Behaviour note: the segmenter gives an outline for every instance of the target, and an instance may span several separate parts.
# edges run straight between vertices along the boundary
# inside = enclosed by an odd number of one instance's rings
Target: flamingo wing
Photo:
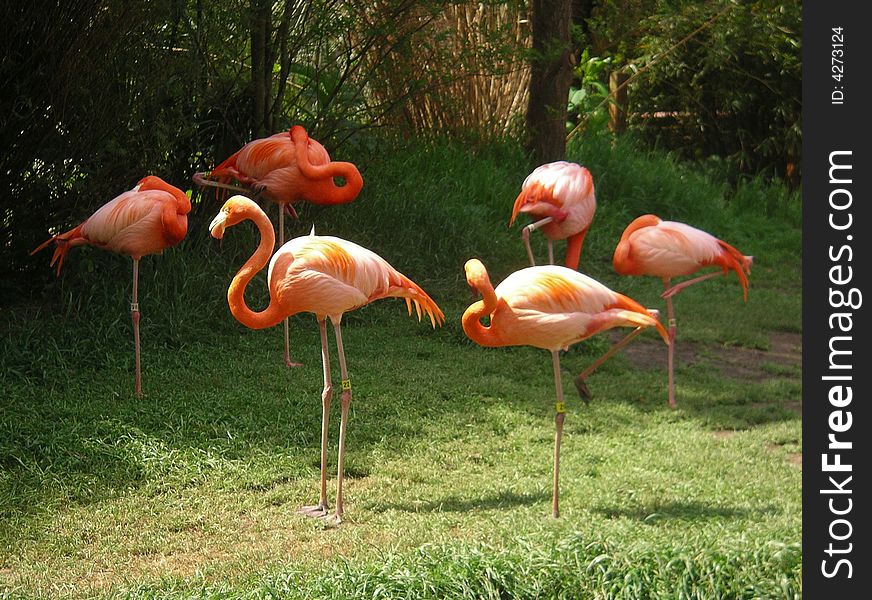
[[[541,266],[523,269],[511,274],[495,290],[497,296],[504,299],[508,305],[514,308],[533,309],[548,313],[577,312],[595,313],[616,302],[617,295],[608,288],[595,280],[574,270],[559,266]]]
[[[281,169],[297,169],[296,150],[289,132],[285,131],[268,137],[254,140],[245,145],[241,150],[216,167],[213,171],[213,176],[219,176],[226,171],[228,175],[238,175],[245,179],[244,183],[255,183],[265,179],[271,172]],[[307,149],[310,163],[317,165],[330,163],[330,158],[325,148],[318,142],[309,138]]]
[[[354,243],[334,237],[309,235],[296,238],[283,246],[271,260],[268,277],[272,291],[279,298],[294,304],[298,313],[304,311],[334,317],[378,299],[389,297],[401,297],[406,299],[411,315],[411,303],[415,304],[420,319],[422,312],[428,315],[433,325],[444,320],[441,310],[423,290],[377,254]]]
[[[722,251],[719,241],[713,236],[705,232],[682,223],[667,221],[662,221],[656,226],[646,227],[635,232],[629,236],[630,250],[633,261],[638,264],[644,274],[665,277],[673,277],[691,274],[707,265],[714,264]]]
[[[81,234],[90,244],[136,258],[161,251],[170,245],[164,234],[162,220],[162,212],[167,204],[177,205],[176,199],[171,193],[161,190],[141,190],[136,188],[120,195],[100,208],[82,224]]]

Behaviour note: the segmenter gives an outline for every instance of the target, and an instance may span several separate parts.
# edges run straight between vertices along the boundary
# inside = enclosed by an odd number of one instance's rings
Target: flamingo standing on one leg
[[[56,246],[50,266],[56,263],[58,276],[67,251],[74,246],[90,245],[130,256],[133,260],[133,286],[131,310],[135,345],[135,392],[137,396],[142,396],[141,381],[139,324],[141,316],[138,303],[138,267],[140,258],[145,255],[157,253],[180,242],[187,234],[187,215],[191,209],[191,202],[185,193],[156,176],[146,176],[131,190],[123,193],[104,205],[82,223],[68,232],[53,236],[30,253],[34,254],[54,242]]]
[[[532,267],[535,263],[529,240],[530,232],[541,228],[548,241],[549,263],[554,264],[553,240],[568,239],[565,264],[568,268],[577,269],[584,239],[594,216],[596,205],[594,185],[591,174],[586,168],[571,162],[559,161],[538,166],[524,181],[519,195],[515,201],[509,225],[513,224],[519,213],[529,213],[536,220],[522,230],[522,237]]]
[[[334,237],[310,235],[294,238],[281,247],[270,259],[276,239],[269,220],[256,203],[242,196],[234,196],[227,201],[210,225],[211,235],[220,240],[226,229],[247,219],[253,220],[260,231],[261,240],[257,249],[232,280],[227,296],[231,312],[238,321],[249,328],[258,329],[274,326],[288,316],[302,312],[314,312],[319,325],[324,373],[324,386],[322,394],[321,481],[319,504],[302,508],[302,513],[312,516],[325,517],[328,510],[326,494],[326,462],[329,407],[332,394],[326,323],[328,316],[334,327],[342,380],[337,496],[333,521],[338,524],[343,514],[343,476],[345,437],[351,394],[351,385],[346,364],[340,324],[343,313],[365,305],[380,298],[393,297],[405,298],[410,316],[414,302],[420,320],[422,311],[428,315],[433,326],[444,321],[443,313],[431,298],[416,284],[395,269],[375,253],[353,243]],[[254,312],[247,306],[244,297],[245,286],[268,263],[269,306],[261,312]]]
[[[194,174],[194,181],[202,186],[211,186],[260,195],[279,205],[279,246],[284,244],[284,211],[296,216],[292,203],[302,200],[317,204],[328,205],[349,203],[356,198],[363,186],[363,180],[357,168],[352,163],[331,161],[326,149],[318,142],[310,138],[302,126],[296,125],[289,130],[264,138],[253,140],[212,170],[209,176],[219,181],[208,180],[200,173]],[[289,331],[287,318],[284,322],[284,359],[288,367],[300,365],[291,361],[289,347]],[[340,187],[335,184],[334,177],[345,178],[345,184]],[[233,178],[246,187],[240,188],[229,183]]]
[[[481,294],[483,299],[471,305],[462,316],[462,326],[467,336],[480,345],[490,347],[528,345],[551,351],[557,399],[556,403],[552,514],[555,518],[559,516],[558,497],[559,460],[565,411],[560,373],[559,350],[602,331],[619,326],[632,326],[640,329],[654,325],[666,342],[667,333],[656,317],[656,311],[649,311],[631,299],[613,291],[589,277],[571,269],[560,266],[534,266],[514,272],[494,289],[484,266],[478,259],[470,259],[465,266],[467,282]],[[487,327],[481,323],[483,317],[489,317],[490,323]]]
[[[676,406],[673,375],[674,345],[676,330],[672,301],[673,296],[688,286],[735,270],[743,290],[743,297],[747,302],[748,278],[753,257],[744,255],[732,246],[701,230],[679,222],[663,221],[657,216],[649,214],[639,217],[630,223],[623,233],[614,253],[613,266],[616,272],[623,275],[650,275],[662,278],[665,290],[660,297],[666,298],[669,330],[668,367],[669,386],[668,401],[671,408]],[[671,286],[671,278],[692,274],[707,266],[716,266],[722,269]]]

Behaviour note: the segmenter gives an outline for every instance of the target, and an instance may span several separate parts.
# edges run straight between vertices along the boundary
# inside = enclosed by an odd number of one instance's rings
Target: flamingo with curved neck
[[[251,141],[212,170],[208,178],[201,173],[195,173],[194,180],[198,185],[214,187],[261,196],[279,205],[278,237],[280,246],[284,244],[284,212],[297,216],[292,203],[303,201],[323,205],[333,205],[351,202],[358,196],[363,186],[363,178],[355,165],[349,162],[331,161],[326,149],[318,142],[310,138],[303,126],[295,125],[290,130],[267,137]],[[300,366],[290,359],[288,322],[284,321],[284,359],[287,366]],[[334,178],[343,178],[346,182],[341,186],[337,185]],[[236,180],[240,185],[231,185],[231,180]]]
[[[558,161],[538,166],[523,182],[521,191],[515,201],[509,223],[510,227],[520,213],[529,213],[535,221],[522,229],[522,237],[531,266],[535,265],[529,238],[532,231],[541,229],[548,242],[549,263],[554,264],[553,241],[567,239],[565,266],[577,271],[584,240],[591,224],[596,208],[595,190],[592,177],[588,169],[578,164],[565,161]]]
[[[494,289],[484,265],[477,259],[470,259],[464,267],[467,281],[483,298],[469,306],[462,317],[462,327],[469,338],[480,345],[488,347],[529,345],[551,351],[557,399],[556,403],[552,514],[555,518],[559,516],[559,461],[565,410],[560,371],[559,350],[593,335],[614,327],[627,326],[635,327],[634,331],[576,378],[576,384],[582,397],[590,395],[583,380],[613,353],[645,328],[654,326],[666,342],[666,331],[657,319],[657,312],[647,310],[632,299],[617,293],[589,277],[563,266],[534,266],[514,272]],[[490,318],[489,326],[482,323],[484,318]]]
[[[444,322],[444,315],[437,305],[417,284],[395,269],[381,257],[363,247],[335,237],[312,234],[295,238],[285,244],[270,258],[274,247],[275,237],[269,220],[256,203],[242,196],[235,196],[227,201],[210,225],[211,236],[222,239],[226,229],[245,220],[253,220],[258,228],[261,238],[257,249],[234,277],[226,295],[232,315],[248,328],[259,329],[275,325],[288,316],[302,312],[314,313],[319,325],[324,373],[322,400],[321,490],[318,504],[300,509],[307,516],[327,517],[326,478],[327,439],[329,411],[332,389],[326,327],[327,317],[333,323],[342,378],[341,411],[338,463],[338,483],[335,512],[331,518],[334,523],[340,523],[343,512],[342,491],[346,427],[351,399],[351,382],[348,375],[341,333],[342,314],[378,299],[390,297],[405,298],[410,316],[414,303],[419,320],[423,312],[429,317],[433,327]],[[244,296],[246,286],[268,262],[269,305],[257,313],[247,305]]]

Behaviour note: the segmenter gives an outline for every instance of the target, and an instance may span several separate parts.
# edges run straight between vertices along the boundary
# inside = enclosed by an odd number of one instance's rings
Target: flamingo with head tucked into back
[[[70,248],[81,245],[90,245],[129,256],[133,259],[133,285],[131,311],[134,332],[135,350],[135,392],[137,396],[142,396],[141,379],[139,322],[141,317],[138,301],[138,267],[141,256],[157,253],[180,242],[187,234],[187,215],[191,209],[191,202],[185,193],[156,176],[146,176],[131,190],[123,193],[104,205],[78,226],[67,232],[53,236],[30,253],[38,252],[53,242],[56,246],[50,266],[57,264],[57,275]]]
[[[629,224],[623,233],[613,256],[613,268],[621,275],[650,275],[660,277],[663,281],[665,292],[660,296],[666,299],[669,331],[668,364],[668,402],[671,407],[676,407],[673,368],[676,325],[672,302],[673,296],[690,285],[733,271],[737,274],[743,290],[743,298],[747,302],[750,269],[754,257],[744,255],[732,246],[703,231],[680,222],[664,221],[654,215],[648,214],[637,218]],[[690,275],[708,266],[719,267],[718,271],[699,276],[672,286],[671,278]]]
[[[577,270],[584,240],[593,218],[596,207],[595,191],[592,177],[588,169],[573,162],[558,161],[538,166],[523,182],[521,191],[515,201],[509,224],[511,227],[520,212],[529,214],[535,219],[533,223],[524,227],[522,236],[531,266],[535,263],[529,239],[530,233],[538,229],[542,230],[548,241],[549,263],[554,264],[553,240],[567,239],[565,266]]]
[[[667,334],[657,318],[657,311],[649,311],[633,300],[608,288],[595,280],[574,270],[560,266],[533,266],[514,272],[494,289],[486,269],[478,259],[471,259],[464,265],[467,283],[482,295],[482,299],[468,307],[462,318],[462,326],[468,338],[485,347],[528,345],[547,350],[551,352],[556,391],[555,444],[554,448],[552,514],[555,518],[559,516],[558,488],[560,450],[565,411],[560,373],[559,350],[610,328],[625,326],[635,327],[637,332],[653,325],[666,342]],[[580,393],[588,395],[582,379],[614,352],[614,347],[584,372],[576,382]],[[489,325],[481,324],[483,318],[489,318]]]
[[[284,212],[296,216],[292,203],[303,201],[323,205],[333,205],[351,202],[357,197],[363,185],[363,180],[356,166],[350,162],[332,161],[323,145],[310,138],[303,126],[295,125],[288,131],[251,141],[212,170],[208,179],[201,173],[195,173],[194,180],[198,185],[222,188],[261,196],[279,205],[279,220],[278,229],[279,245],[284,244]],[[290,359],[288,321],[284,319],[284,359],[287,366],[300,366]],[[344,178],[345,184],[341,186],[336,185],[334,177]],[[246,187],[230,185],[232,179]]]
[[[272,256],[275,238],[270,221],[256,203],[242,196],[234,196],[227,201],[210,225],[211,236],[221,240],[226,229],[246,220],[253,220],[262,236],[258,248],[235,276],[228,290],[227,297],[231,312],[238,321],[249,328],[258,329],[274,326],[288,316],[303,312],[314,312],[320,329],[324,382],[322,398],[321,477],[319,504],[305,507],[300,511],[310,516],[326,517],[328,510],[326,494],[326,464],[329,409],[332,392],[326,322],[327,317],[333,324],[342,379],[341,408],[336,505],[332,520],[338,524],[343,516],[343,477],[346,428],[352,395],[341,334],[341,320],[344,313],[382,298],[396,297],[405,299],[410,316],[414,302],[419,320],[423,311],[428,315],[433,326],[444,323],[444,315],[434,301],[416,284],[372,251],[339,238],[312,234],[295,238],[286,243]],[[246,286],[269,261],[268,273],[269,305],[263,311],[254,312],[246,304],[244,294]]]

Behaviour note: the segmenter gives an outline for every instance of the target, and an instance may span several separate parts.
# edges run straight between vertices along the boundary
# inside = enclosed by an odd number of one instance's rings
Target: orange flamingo
[[[615,292],[593,279],[574,270],[560,266],[533,266],[514,272],[494,289],[484,266],[478,259],[471,259],[465,264],[466,281],[482,295],[482,299],[468,307],[462,318],[462,326],[467,336],[479,345],[490,347],[528,345],[551,351],[557,399],[556,404],[552,513],[555,518],[559,516],[558,502],[559,459],[565,410],[560,373],[559,350],[613,327],[630,326],[639,331],[650,326],[655,326],[666,342],[666,331],[657,319],[657,312],[647,310],[632,299]],[[582,380],[618,349],[616,345],[580,375],[577,381],[580,393],[587,395]],[[487,327],[480,322],[488,316],[490,323]]]
[[[65,257],[70,248],[81,245],[90,245],[129,256],[133,259],[133,285],[131,315],[134,330],[135,352],[135,392],[137,396],[142,396],[141,381],[139,324],[141,316],[138,303],[138,268],[140,258],[145,255],[158,253],[180,242],[187,234],[187,215],[191,209],[191,202],[185,193],[156,176],[146,176],[131,190],[123,193],[101,207],[81,224],[69,231],[52,237],[30,253],[36,253],[52,243],[56,245],[51,265],[57,264],[58,277]]]
[[[212,186],[262,196],[279,205],[279,245],[284,245],[284,212],[296,217],[292,203],[302,200],[323,205],[345,204],[356,198],[363,186],[363,180],[357,168],[352,163],[331,161],[326,149],[318,142],[310,138],[303,126],[295,125],[288,131],[251,141],[211,171],[210,176],[218,181],[207,180],[201,172],[194,175],[194,181],[201,186]],[[284,360],[288,367],[301,366],[290,359],[288,321],[284,319]],[[345,185],[337,187],[333,177],[345,178]],[[242,188],[228,183],[234,179],[246,187]]]
[[[343,512],[343,475],[346,426],[352,394],[346,363],[340,325],[343,313],[382,298],[391,297],[405,298],[410,316],[414,302],[420,321],[422,311],[428,315],[434,328],[444,322],[444,315],[437,305],[419,286],[399,272],[376,254],[360,246],[335,237],[310,235],[294,238],[281,247],[270,259],[275,242],[272,226],[263,211],[252,201],[242,196],[234,196],[227,201],[210,225],[211,236],[222,240],[225,229],[248,219],[253,220],[260,232],[261,240],[257,249],[232,280],[227,296],[231,312],[238,321],[249,328],[258,329],[274,326],[286,317],[302,312],[314,312],[320,329],[324,382],[322,398],[321,477],[320,499],[317,505],[302,507],[301,512],[309,516],[326,517],[328,509],[326,494],[326,462],[329,407],[332,393],[326,321],[329,316],[334,329],[342,379],[337,495],[333,522],[340,523]],[[245,286],[268,263],[269,306],[261,312],[254,312],[247,306],[244,297]]]
[[[671,407],[676,407],[673,375],[674,345],[676,326],[672,302],[673,296],[690,285],[735,270],[743,290],[743,298],[747,302],[748,278],[753,256],[745,256],[734,247],[701,230],[679,222],[665,221],[654,215],[648,214],[637,218],[629,224],[623,233],[613,256],[613,268],[621,275],[648,275],[660,277],[663,281],[664,291],[661,297],[666,299],[669,330],[668,362],[669,384],[668,402]],[[692,274],[707,266],[721,267],[719,271],[712,272],[671,286],[671,278]]]
[[[554,264],[553,240],[568,239],[565,263],[567,267],[577,270],[584,240],[593,218],[596,207],[595,191],[591,174],[586,168],[572,162],[558,161],[539,166],[524,180],[520,194],[515,201],[509,225],[513,224],[519,213],[528,213],[536,220],[522,230],[522,237],[532,267],[535,263],[529,240],[530,232],[541,228],[548,241],[549,263]]]

